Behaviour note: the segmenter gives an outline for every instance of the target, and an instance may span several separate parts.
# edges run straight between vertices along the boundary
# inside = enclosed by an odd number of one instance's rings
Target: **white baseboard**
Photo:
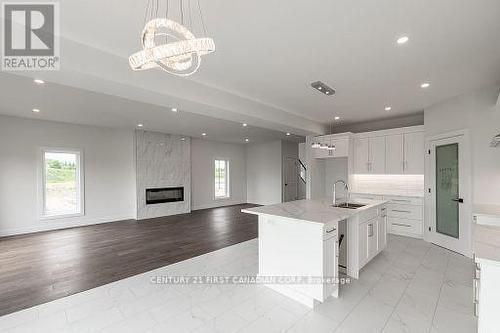
[[[37,221],[37,225],[28,227],[11,229],[0,230],[0,237],[12,236],[17,235],[27,234],[39,232],[56,230],[100,224],[128,220],[135,220],[135,217],[131,216],[117,216],[113,217],[93,218],[86,219],[82,218],[67,219],[63,221],[50,220],[46,221]]]

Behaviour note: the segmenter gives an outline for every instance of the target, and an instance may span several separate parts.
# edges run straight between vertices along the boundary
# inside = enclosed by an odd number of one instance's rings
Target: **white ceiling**
[[[245,138],[249,139],[249,144],[278,140],[300,142],[304,141],[304,137],[293,135],[287,136],[285,132],[276,131],[252,126],[243,127],[241,123],[218,119],[182,111],[175,113],[168,109],[154,105],[125,99],[118,97],[55,84],[37,85],[27,78],[3,73],[0,76],[0,90],[2,96],[0,110],[0,114],[28,118],[72,123],[95,126],[128,129],[136,129],[138,124],[143,124],[142,129],[184,135],[196,138],[240,144],[246,144]],[[32,108],[37,108],[41,111],[37,113],[32,112]],[[207,134],[204,138],[202,132]]]
[[[325,124],[335,115],[341,116],[343,124],[413,114],[439,101],[500,81],[500,1],[496,0],[399,0],[265,1],[261,0],[245,1],[200,0],[209,34],[215,39],[217,51],[203,58],[201,70],[189,78],[179,78],[159,71],[133,72],[128,68],[127,57],[140,48],[139,36],[143,25],[143,15],[147,0],[87,0],[61,2],[62,68],[60,72],[42,73],[45,79],[63,86],[70,86],[164,107],[175,106],[196,114],[234,122],[244,122],[273,131],[288,131],[301,135],[323,132]],[[338,91],[334,97],[327,97],[313,90],[309,84],[320,79]],[[402,35],[408,35],[411,40],[405,45],[397,47],[395,40]],[[418,86],[425,81],[432,83],[430,88],[423,90]],[[135,110],[135,118],[145,118],[141,110]],[[33,72],[18,73],[33,78]],[[386,105],[393,107],[389,113],[383,109]],[[121,122],[117,113],[111,121]],[[11,79],[2,75],[1,80]]]

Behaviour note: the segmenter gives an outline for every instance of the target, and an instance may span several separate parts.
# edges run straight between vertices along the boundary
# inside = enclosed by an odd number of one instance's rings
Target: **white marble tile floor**
[[[389,235],[388,247],[362,270],[360,279],[342,287],[339,299],[330,298],[312,310],[263,286],[252,285],[158,285],[151,283],[151,277],[169,275],[256,275],[258,267],[257,252],[257,239],[245,242],[194,258],[12,314],[0,317],[0,332],[190,332],[315,332],[433,332],[475,332],[477,323],[472,314],[472,267],[471,260],[423,241],[404,237]]]

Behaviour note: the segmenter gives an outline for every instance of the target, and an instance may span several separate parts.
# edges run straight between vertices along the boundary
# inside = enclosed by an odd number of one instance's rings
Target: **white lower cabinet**
[[[358,228],[358,262],[359,268],[361,268],[385,248],[387,236],[386,235],[387,230],[386,226],[387,220],[386,212],[387,210],[386,206],[382,206],[373,214],[366,214],[367,220],[363,221],[364,220],[359,221]]]
[[[368,222],[363,222],[365,223],[360,223],[358,229],[359,244],[358,253],[358,259],[360,269],[362,267],[367,263],[368,259]]]
[[[475,258],[475,272],[473,282],[473,298],[474,314],[478,319],[478,333],[498,332],[500,325],[500,318],[499,314],[500,302],[500,262],[494,262],[490,260],[484,260],[480,258]]]
[[[367,254],[368,260],[372,259],[378,252],[378,218],[376,218],[368,222],[367,229]]]
[[[378,236],[377,251],[381,251],[382,250],[386,247],[387,243],[387,209],[384,207],[382,210],[377,222],[378,230]]]
[[[394,234],[418,238],[423,238],[424,214],[424,202],[422,197],[411,197],[362,193],[350,193],[349,198],[360,200],[366,199],[371,200],[388,200],[386,212],[384,212],[385,218],[384,228],[386,228],[386,232]]]
[[[384,196],[384,200],[388,200],[387,209],[388,232],[394,234],[419,238],[423,238],[424,207],[423,198],[415,197],[391,196]]]
[[[323,242],[324,264],[324,269],[323,276],[328,279],[329,278],[335,278],[339,276],[338,273],[339,251],[338,234],[335,232],[328,236]],[[338,297],[339,287],[338,283],[333,283],[325,282],[323,290],[323,298],[326,299],[330,296]]]
[[[500,207],[487,207],[475,207],[472,239],[473,249],[474,276],[473,277],[473,294],[472,298],[474,313],[478,320],[478,333],[500,332],[500,229]]]

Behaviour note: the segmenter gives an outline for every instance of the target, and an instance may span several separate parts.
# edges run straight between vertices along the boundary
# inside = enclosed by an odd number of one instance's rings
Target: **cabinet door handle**
[[[477,279],[473,279],[473,299],[475,303],[479,303],[479,280]]]
[[[407,213],[411,213],[411,211],[401,210],[393,210],[395,209],[391,210],[394,212]]]
[[[408,203],[412,202],[410,200],[400,199],[391,199],[391,201],[396,202],[403,202]]]
[[[411,227],[411,225],[398,223],[392,223],[392,225],[406,227]]]
[[[336,230],[335,226],[334,228],[333,228],[330,230],[326,230],[326,233],[330,233]]]

